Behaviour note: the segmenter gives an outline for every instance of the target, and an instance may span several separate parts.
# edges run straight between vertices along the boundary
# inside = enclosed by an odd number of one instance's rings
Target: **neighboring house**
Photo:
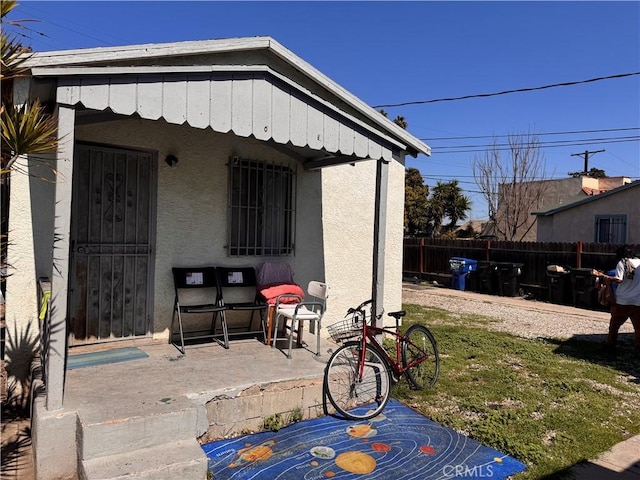
[[[581,176],[535,182],[527,182],[526,188],[536,191],[539,187],[543,189],[542,201],[537,204],[533,201],[528,201],[529,208],[528,212],[522,212],[522,220],[527,220],[525,224],[518,229],[514,241],[534,241],[538,238],[537,231],[538,227],[537,218],[531,215],[535,212],[543,211],[573,203],[589,196],[596,195],[628,183],[632,181],[627,177],[618,177],[594,178],[586,176]],[[499,207],[499,213],[503,210]]]
[[[532,213],[537,217],[537,242],[588,242],[616,244],[640,244],[640,211],[638,207],[640,203],[640,181],[635,181],[597,194],[584,197],[577,201],[546,210]]]
[[[488,232],[491,228],[490,222],[487,220],[469,220],[455,229],[457,235],[463,235],[459,238],[486,238],[487,236],[491,237],[494,235]]]
[[[349,306],[374,296],[378,307],[390,311],[401,307],[402,253],[405,155],[430,154],[430,148],[269,37],[244,38],[36,53],[27,63],[30,75],[15,82],[15,103],[38,97],[58,119],[59,148],[55,155],[24,158],[20,167],[30,175],[12,174],[8,262],[13,268],[7,283],[6,314],[9,332],[37,331],[37,279],[45,277],[51,280],[51,325],[46,362],[46,409],[63,412],[66,347],[130,340],[168,341],[173,307],[172,267],[192,265],[256,265],[270,259],[289,261],[301,286],[314,279],[326,281],[332,291],[326,316],[341,317]],[[65,439],[59,438],[59,444],[48,446],[51,458],[64,454]]]

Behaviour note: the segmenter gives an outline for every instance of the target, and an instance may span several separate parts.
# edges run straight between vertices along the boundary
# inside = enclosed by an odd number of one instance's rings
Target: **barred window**
[[[295,228],[295,190],[296,172],[288,166],[232,157],[229,162],[228,217],[228,254],[232,256],[282,256],[294,254]]]
[[[622,244],[626,243],[627,215],[597,215],[595,218],[595,243]]]

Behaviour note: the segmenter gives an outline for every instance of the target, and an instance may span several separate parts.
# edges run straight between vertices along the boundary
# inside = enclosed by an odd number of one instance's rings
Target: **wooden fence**
[[[615,252],[619,245],[588,243],[561,243],[515,242],[488,240],[440,240],[408,237],[404,239],[403,277],[424,280],[436,280],[449,285],[451,281],[450,258],[459,257],[485,262],[499,262],[521,264],[520,286],[524,291],[546,299],[550,276],[547,272],[547,265],[560,265],[569,269],[596,269],[605,272],[614,268],[616,263]],[[632,250],[640,253],[640,245],[629,245]]]

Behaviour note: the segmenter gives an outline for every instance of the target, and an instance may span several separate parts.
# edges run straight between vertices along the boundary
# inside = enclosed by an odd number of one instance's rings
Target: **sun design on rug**
[[[350,452],[345,452],[338,455],[335,461],[336,465],[340,468],[351,473],[358,474],[368,474],[374,471],[377,465],[376,460],[371,456],[359,451],[348,451]]]

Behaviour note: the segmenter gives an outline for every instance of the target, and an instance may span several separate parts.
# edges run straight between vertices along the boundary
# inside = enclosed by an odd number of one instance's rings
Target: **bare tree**
[[[536,217],[530,214],[542,206],[545,193],[548,187],[548,179],[545,175],[545,159],[537,136],[530,133],[508,135],[506,144],[499,144],[495,138],[492,145],[482,156],[476,156],[473,161],[473,173],[475,181],[488,205],[488,215],[495,228],[496,235],[500,240],[521,241],[534,226]]]

